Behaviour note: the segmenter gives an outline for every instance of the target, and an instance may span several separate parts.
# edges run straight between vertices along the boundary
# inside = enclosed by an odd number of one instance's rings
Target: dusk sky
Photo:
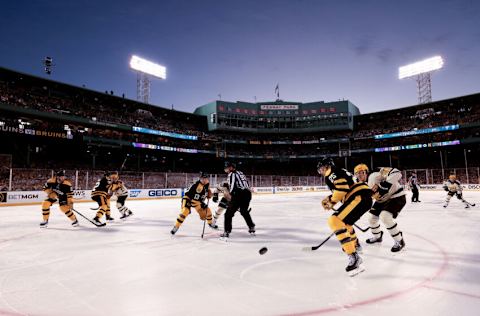
[[[118,95],[125,93],[128,98],[136,99],[136,75],[128,66],[130,55],[135,54],[166,66],[168,72],[166,81],[152,80],[150,104],[191,112],[198,106],[220,98],[229,101],[275,101],[274,87],[279,83],[281,100],[300,102],[350,100],[364,113],[417,104],[416,84],[413,79],[398,80],[398,67],[435,55],[443,55],[446,67],[434,73],[432,79],[432,96],[436,100],[480,92],[480,1],[412,1],[242,0],[96,1],[72,1],[2,0],[0,8],[0,66],[44,77],[42,61],[45,56],[53,56],[55,66],[51,79],[100,91],[112,90]]]

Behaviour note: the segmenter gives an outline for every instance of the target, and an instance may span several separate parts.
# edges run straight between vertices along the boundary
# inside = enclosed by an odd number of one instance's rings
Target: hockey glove
[[[59,203],[60,206],[68,205],[68,201],[66,200],[60,200]]]
[[[322,200],[322,205],[325,210],[329,210],[333,209],[334,204],[331,200],[331,196],[330,196],[326,197],[326,198]]]
[[[206,209],[208,207],[206,203],[202,202],[201,203],[201,207],[202,209]]]
[[[212,201],[215,203],[217,203],[219,198],[219,196],[218,192],[216,193],[214,193],[213,196]]]

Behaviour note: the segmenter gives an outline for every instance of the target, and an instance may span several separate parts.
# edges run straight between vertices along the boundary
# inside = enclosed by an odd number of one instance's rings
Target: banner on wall
[[[44,191],[10,191],[8,192],[0,192],[0,206],[3,204],[31,204],[40,203],[48,197]],[[174,198],[181,198],[183,189],[179,188],[168,188],[166,189],[133,189],[129,190],[129,199],[135,200],[136,199],[151,199]],[[91,201],[91,190],[74,190],[74,202],[83,201]],[[112,196],[111,200],[115,201],[117,197]]]

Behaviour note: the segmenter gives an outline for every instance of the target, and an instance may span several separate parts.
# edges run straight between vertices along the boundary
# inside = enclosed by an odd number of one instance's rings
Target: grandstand
[[[370,167],[393,166],[405,171],[405,178],[411,170],[416,170],[421,184],[439,183],[452,171],[465,183],[479,184],[480,93],[377,113],[361,114],[359,109],[349,101],[325,102],[321,101],[308,103],[278,101],[257,103],[216,101],[197,108],[195,113],[181,112],[138,102],[114,95],[45,79],[0,67],[0,133],[3,145],[0,152],[0,187],[2,191],[39,189],[54,168],[68,169],[77,189],[90,189],[99,174],[99,170],[118,169],[126,158],[124,177],[132,188],[180,187],[189,183],[199,170],[222,174],[222,160],[230,159],[240,163],[243,170],[250,175],[254,186],[293,185],[315,185],[324,183],[316,174],[316,161],[323,155],[333,156],[338,164],[350,169],[359,162],[367,163]]]

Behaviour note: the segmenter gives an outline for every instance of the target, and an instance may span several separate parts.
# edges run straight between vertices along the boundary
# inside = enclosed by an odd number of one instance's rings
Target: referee
[[[224,233],[220,236],[227,239],[232,229],[232,220],[237,210],[239,210],[249,228],[249,233],[253,235],[255,234],[255,225],[250,215],[249,206],[252,196],[247,178],[245,176],[241,171],[237,171],[234,163],[230,162],[225,162],[224,171],[228,174],[227,179],[229,186],[229,190],[231,195],[231,199],[226,210],[224,218]]]

